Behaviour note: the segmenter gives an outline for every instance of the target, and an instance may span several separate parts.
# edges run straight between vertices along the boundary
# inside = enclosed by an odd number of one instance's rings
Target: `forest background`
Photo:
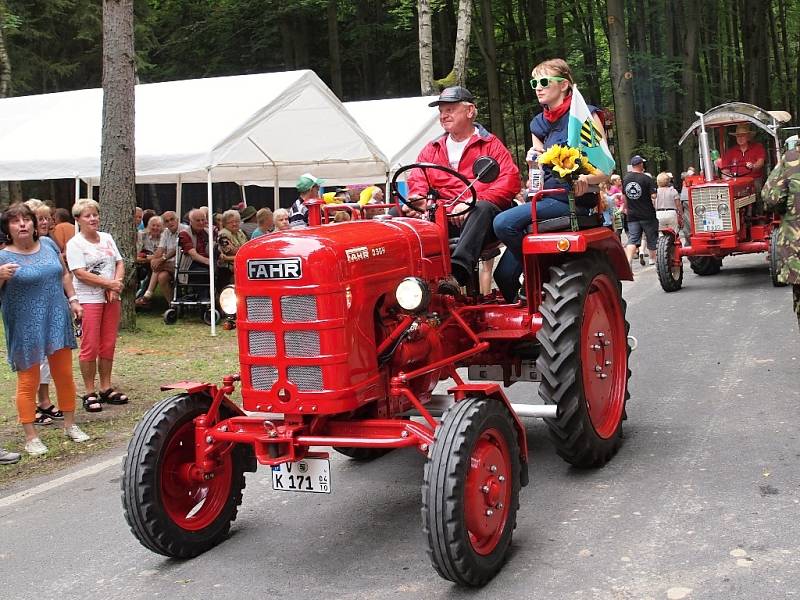
[[[478,99],[480,120],[504,140],[520,164],[530,140],[527,123],[540,109],[528,81],[532,65],[552,56],[564,57],[572,66],[579,88],[589,102],[614,111],[622,93],[632,98],[633,122],[615,123],[616,131],[627,125],[634,151],[648,157],[651,172],[664,169],[677,173],[695,159],[690,148],[678,149],[677,140],[694,119],[694,113],[733,99],[750,102],[764,108],[800,112],[800,4],[794,0],[606,0],[571,3],[557,0],[308,0],[135,0],[137,78],[140,83],[307,68],[312,69],[345,101],[420,95],[419,6],[428,6],[431,14],[433,73],[441,85],[451,81],[458,20],[466,7],[472,13],[464,81]],[[45,93],[102,86],[102,3],[98,0],[0,0],[0,97]],[[629,156],[617,156],[623,166]]]

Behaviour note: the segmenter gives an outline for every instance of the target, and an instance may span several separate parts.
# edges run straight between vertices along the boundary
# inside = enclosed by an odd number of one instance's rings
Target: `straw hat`
[[[734,131],[728,135],[735,136],[742,134],[747,134],[751,137],[756,133],[748,123],[741,123],[736,126]]]

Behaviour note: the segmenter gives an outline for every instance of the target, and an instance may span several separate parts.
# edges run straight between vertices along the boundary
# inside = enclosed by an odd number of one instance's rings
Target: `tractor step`
[[[494,381],[505,382],[503,366],[499,365],[470,365],[468,368],[468,378],[473,381]],[[512,366],[509,381],[510,383],[519,382],[541,382],[541,375],[538,371],[534,360],[522,360],[519,371]]]

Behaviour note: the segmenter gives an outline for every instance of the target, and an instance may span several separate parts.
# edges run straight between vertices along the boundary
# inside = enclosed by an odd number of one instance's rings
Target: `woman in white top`
[[[659,220],[659,230],[672,229],[676,235],[683,226],[683,216],[680,195],[671,184],[671,174],[664,172],[658,174],[656,179],[658,187],[655,201],[656,215]]]
[[[79,356],[79,363],[85,389],[83,403],[87,411],[94,412],[102,410],[101,401],[113,404],[124,404],[129,401],[126,395],[114,390],[111,381],[113,361],[121,310],[120,294],[123,288],[124,267],[122,258],[112,237],[107,233],[99,231],[99,204],[92,199],[81,199],[74,204],[72,212],[80,228],[79,232],[66,245],[66,255],[69,268],[73,275],[75,290],[83,310],[82,335]],[[95,377],[99,372],[99,393],[95,387]]]

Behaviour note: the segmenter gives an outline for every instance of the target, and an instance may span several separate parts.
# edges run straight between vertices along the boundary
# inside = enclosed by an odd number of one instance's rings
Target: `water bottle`
[[[526,160],[528,167],[528,189],[527,194],[529,199],[537,192],[542,189],[544,174],[543,170],[538,162],[538,153],[532,148],[527,152]]]

